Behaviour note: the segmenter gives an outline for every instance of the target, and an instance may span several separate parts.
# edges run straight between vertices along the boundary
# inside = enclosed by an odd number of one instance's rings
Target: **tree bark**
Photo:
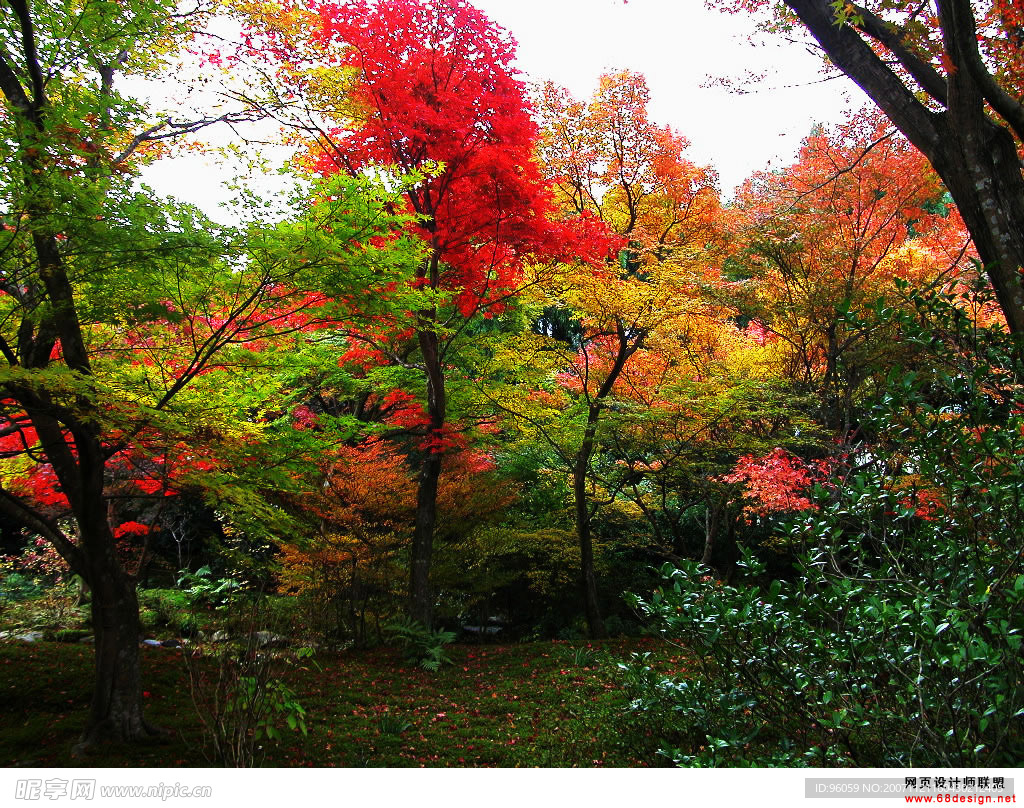
[[[437,514],[437,495],[443,464],[442,445],[438,442],[442,439],[446,418],[446,399],[445,380],[437,334],[429,330],[421,330],[418,336],[426,374],[429,423],[429,439],[418,480],[417,501],[410,561],[409,604],[409,617],[422,623],[429,628],[433,626],[433,596],[430,584],[430,571]]]
[[[601,614],[596,582],[591,524],[590,508],[586,489],[590,459],[593,453],[595,432],[600,412],[600,405],[589,407],[588,419],[583,439],[576,455],[573,470],[573,485],[576,529],[581,555],[581,578],[588,634],[593,640],[606,637],[606,631]]]
[[[420,472],[417,491],[417,504],[411,555],[409,595],[409,616],[430,628],[433,624],[433,598],[430,583],[430,572],[437,508],[437,494],[442,468],[441,455],[432,453],[423,462]]]
[[[628,360],[643,345],[644,331],[632,333],[621,320],[617,320],[615,334],[618,344],[615,359],[607,375],[591,398],[584,383],[584,395],[588,396],[587,418],[583,436],[572,466],[575,520],[581,555],[581,580],[589,637],[596,639],[606,637],[606,630],[601,615],[595,574],[590,505],[587,494],[587,484],[590,462],[594,450],[597,427],[606,399],[611,393]]]
[[[111,742],[127,743],[151,740],[163,737],[163,733],[144,719],[141,689],[138,605],[134,580],[116,567],[94,560],[90,566],[93,570],[90,583],[92,590],[91,611],[95,640],[95,674],[89,721],[74,752],[75,756],[85,755],[99,745]]]
[[[143,716],[140,670],[140,622],[135,577],[126,572],[117,555],[116,541],[110,529],[104,492],[105,461],[102,443],[95,427],[83,426],[73,430],[77,450],[76,465],[71,467],[59,461],[53,465],[61,481],[77,476],[76,486],[66,486],[74,492],[69,498],[80,533],[80,546],[83,556],[83,577],[91,591],[91,614],[94,633],[96,668],[89,720],[74,753],[80,755],[103,743],[135,743],[163,737],[164,733],[148,723]]]
[[[705,517],[705,542],[700,564],[716,571],[723,580],[731,578],[740,555],[736,542],[735,527],[735,520],[729,509],[728,501],[722,496],[708,501]]]

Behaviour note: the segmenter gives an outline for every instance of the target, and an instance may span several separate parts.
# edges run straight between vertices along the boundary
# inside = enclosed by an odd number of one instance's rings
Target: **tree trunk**
[[[89,721],[74,752],[76,756],[86,754],[98,745],[111,742],[126,743],[158,739],[165,735],[143,718],[140,670],[140,637],[139,610],[134,579],[122,570],[114,552],[112,536],[106,547],[90,559],[89,574],[91,593],[91,613],[95,639],[96,669]],[[105,525],[99,529],[110,533]]]
[[[706,508],[705,517],[705,539],[704,548],[700,564],[710,568],[713,562],[715,547],[719,524],[719,519],[721,512],[721,502],[714,505],[710,505]]]
[[[736,542],[734,517],[730,514],[728,503],[723,497],[716,502],[709,504],[706,511],[705,528],[705,544],[700,564],[716,571],[721,578],[730,579],[740,556]]]
[[[409,617],[432,628],[433,610],[433,599],[430,584],[430,570],[434,532],[436,522],[438,485],[442,469],[442,456],[432,452],[424,460],[420,472],[417,493],[417,504],[411,556],[409,595]]]
[[[643,332],[630,335],[623,321],[616,320],[616,333],[618,347],[614,363],[593,397],[588,397],[587,419],[583,437],[572,467],[576,529],[581,552],[581,580],[589,636],[594,639],[605,638],[606,630],[601,616],[597,590],[591,529],[591,517],[586,489],[590,460],[594,450],[596,431],[605,400],[610,394],[628,359],[641,347],[644,337]]]
[[[430,585],[430,570],[437,511],[437,496],[443,461],[441,440],[446,419],[446,400],[445,383],[437,336],[434,332],[423,330],[418,335],[426,373],[428,411],[430,419],[430,430],[428,443],[418,479],[416,512],[410,562],[409,605],[409,617],[431,628],[433,617],[433,598]]]
[[[600,639],[606,637],[606,630],[601,616],[597,590],[589,506],[586,488],[589,463],[593,450],[595,433],[600,407],[591,406],[588,415],[588,422],[580,448],[576,456],[573,471],[573,485],[576,527],[581,554],[581,584],[583,592],[588,633],[591,639]]]
[[[1011,331],[1024,336],[1024,289],[1021,282],[1021,268],[1024,264],[1024,183],[1015,144],[1010,134],[979,115],[976,120],[967,122],[962,130],[956,123],[957,118],[952,118],[947,128],[951,135],[933,155],[927,155],[949,191],[968,229]]]

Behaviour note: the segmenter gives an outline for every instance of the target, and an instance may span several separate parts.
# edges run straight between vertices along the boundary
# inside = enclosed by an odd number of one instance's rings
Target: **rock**
[[[161,641],[154,639],[144,639],[141,644],[152,647],[161,647]]]
[[[42,631],[30,631],[24,633],[15,635],[14,638],[26,642],[36,642],[41,640],[45,637]]]
[[[497,634],[502,631],[502,627],[493,625],[482,626],[476,625],[462,625],[461,627],[462,631],[468,634],[480,636],[492,636]]]
[[[176,639],[169,639],[161,642],[161,646],[167,648],[178,648],[182,647],[180,642]]]
[[[80,643],[93,644],[95,640],[94,636],[89,635],[82,637],[79,641]]]
[[[225,642],[230,639],[229,634],[223,630],[219,630],[214,632],[211,638],[211,642]]]
[[[287,644],[287,639],[280,635],[274,634],[268,631],[256,631],[253,636],[256,642],[259,647],[276,646],[282,646]]]

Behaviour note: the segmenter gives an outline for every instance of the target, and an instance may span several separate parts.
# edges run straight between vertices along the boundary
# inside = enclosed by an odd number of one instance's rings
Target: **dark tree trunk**
[[[592,536],[590,507],[587,495],[587,484],[589,464],[594,445],[594,436],[600,407],[591,407],[583,440],[576,456],[573,471],[573,485],[576,526],[581,555],[581,581],[589,637],[598,639],[606,637],[606,631],[601,614],[596,582]]]
[[[132,743],[164,739],[167,734],[144,720],[141,691],[139,606],[136,592],[137,578],[125,570],[118,556],[116,540],[111,531],[105,494],[106,452],[97,426],[88,423],[72,430],[77,453],[76,467],[57,469],[63,463],[54,463],[62,482],[77,473],[79,483],[69,497],[81,537],[80,546],[84,553],[85,580],[91,591],[90,603],[96,654],[95,684],[88,723],[75,753],[84,753],[94,746],[105,742]]]
[[[140,671],[140,622],[135,577],[126,572],[118,559],[115,540],[109,526],[103,494],[104,463],[98,436],[77,435],[80,488],[72,504],[81,535],[81,547],[85,554],[83,577],[91,591],[91,613],[95,644],[96,671],[89,721],[74,753],[83,754],[103,742],[130,743],[155,739],[162,736],[162,732],[146,722],[143,716]]]
[[[426,373],[428,414],[430,418],[430,439],[420,470],[417,491],[417,501],[410,564],[409,599],[409,617],[432,628],[433,614],[433,596],[430,584],[430,571],[437,512],[437,497],[443,462],[441,439],[446,420],[446,401],[445,382],[438,338],[435,332],[423,330],[418,335]]]
[[[903,40],[900,32],[866,9],[857,9],[859,19],[839,26],[831,0],[785,0],[840,70],[858,84],[907,138],[928,158],[955,201],[981,258],[1012,334],[1024,335],[1024,287],[1020,273],[1024,263],[1024,178],[1014,136],[1024,139],[1024,105],[1003,90],[986,68],[978,49],[976,24],[969,0],[940,0],[937,4],[947,72],[943,74],[919,58]],[[872,51],[868,39],[884,45],[913,80],[910,84]],[[923,90],[941,110],[935,112],[918,99]],[[1007,123],[998,122],[988,111],[989,106]]]
[[[575,518],[577,533],[581,554],[580,576],[589,636],[594,639],[605,638],[606,631],[601,614],[596,581],[591,524],[591,509],[587,494],[587,484],[597,429],[606,398],[610,395],[629,358],[641,347],[644,337],[644,332],[630,333],[623,321],[617,321],[615,334],[618,345],[615,360],[606,377],[592,397],[588,396],[587,420],[580,446],[575,456],[572,468]]]
[[[159,734],[144,720],[141,695],[138,604],[133,581],[122,575],[112,576],[108,573],[97,576],[92,592],[91,610],[95,639],[96,669],[89,721],[75,752],[80,755],[103,742],[130,742],[150,739]]]
[[[735,520],[729,510],[728,502],[722,498],[709,505],[706,512],[705,529],[705,542],[700,564],[716,571],[724,580],[731,578],[740,555],[736,542],[735,527]]]
[[[947,129],[960,135],[943,141],[935,153],[927,155],[948,189],[970,233],[1011,331],[1024,336],[1024,290],[1021,283],[1021,269],[1024,265],[1024,181],[1012,136],[980,115],[977,121],[965,123],[962,129],[954,123]]]
[[[411,557],[409,596],[409,617],[432,628],[433,612],[433,598],[430,583],[430,571],[434,533],[436,521],[438,487],[442,469],[442,455],[432,453],[425,458],[421,467],[417,491],[417,503]]]
[[[701,564],[710,568],[712,566],[715,553],[715,548],[719,527],[719,522],[722,510],[720,502],[712,506],[710,505],[706,508],[705,519],[705,540],[703,553],[700,562]]]

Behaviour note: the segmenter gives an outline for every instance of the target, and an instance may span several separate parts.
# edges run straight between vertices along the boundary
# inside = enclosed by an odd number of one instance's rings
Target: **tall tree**
[[[283,27],[266,31],[285,64],[284,71],[327,116],[321,125],[304,127],[313,137],[308,163],[317,174],[358,174],[375,167],[419,176],[405,191],[406,208],[419,219],[413,230],[428,248],[411,284],[429,295],[426,303],[396,323],[400,332],[412,326],[412,345],[397,361],[416,366],[423,375],[428,428],[421,445],[409,588],[409,615],[429,625],[433,602],[429,577],[437,517],[438,490],[451,430],[447,382],[458,345],[471,321],[498,311],[515,292],[527,257],[543,260],[561,251],[572,254],[574,242],[585,255],[589,249],[571,237],[571,229],[554,225],[552,198],[532,156],[538,130],[530,117],[525,88],[513,69],[514,44],[510,36],[464,0],[400,0],[396,2],[353,1],[313,4],[319,21],[312,37]],[[292,65],[313,62],[313,53],[320,64],[297,76]]]
[[[140,464],[158,470],[178,461],[200,467],[193,450],[199,426],[221,436],[251,421],[239,399],[228,394],[239,371],[252,366],[252,348],[270,336],[308,326],[325,295],[305,282],[343,276],[347,263],[337,255],[299,260],[277,235],[252,232],[249,241],[200,217],[195,210],[163,204],[134,188],[133,168],[152,141],[200,128],[215,118],[180,123],[150,114],[145,105],[116,91],[114,78],[123,73],[155,73],[168,53],[190,36],[200,18],[179,15],[174,2],[53,3],[32,9],[22,0],[12,0],[0,8],[4,44],[0,49],[0,140],[9,156],[0,167],[0,448],[0,511],[25,529],[49,541],[90,589],[97,669],[89,720],[81,740],[83,751],[103,740],[138,741],[158,734],[143,716],[139,664],[139,628],[135,578],[118,557],[115,538],[125,525],[112,524],[110,503],[125,498],[125,467]],[[370,205],[368,230],[355,211],[365,211],[357,192],[336,186],[327,194],[346,210],[332,221],[334,235],[357,263],[370,257],[359,238],[390,234],[384,199]],[[133,490],[140,497],[166,489],[167,475],[158,472]]]
[[[1017,2],[982,3],[969,0],[936,0],[935,4],[877,0],[861,4],[816,0],[786,0],[785,6],[813,36],[833,64],[857,83],[906,137],[928,158],[952,195],[975,244],[1012,333],[1024,335],[1024,177],[1019,149],[1024,138],[1020,36],[1024,10]],[[745,11],[775,7],[766,0],[731,0],[718,5]]]
[[[555,307],[539,324],[545,333],[563,308],[581,319],[568,373],[575,380],[571,385],[585,408],[585,421],[571,460],[576,528],[581,551],[581,575],[589,633],[597,638],[604,634],[594,567],[592,521],[597,508],[591,498],[592,460],[598,445],[598,429],[616,387],[632,358],[642,349],[652,330],[680,320],[686,307],[682,277],[701,261],[711,261],[720,246],[721,211],[714,172],[685,158],[686,139],[668,127],[658,127],[648,119],[649,93],[643,75],[625,71],[603,75],[589,105],[576,100],[566,91],[549,82],[541,87],[537,102],[542,131],[540,157],[564,208],[580,214],[593,213],[625,240],[617,262],[593,277],[572,278],[561,290],[554,284],[547,287]]]
[[[918,286],[955,281],[962,275],[969,256],[969,239],[955,209],[948,209],[940,183],[925,159],[875,110],[829,130],[819,129],[806,139],[795,163],[780,171],[757,173],[739,189],[733,214],[738,250],[733,259],[733,271],[747,275],[742,283],[726,284],[727,292],[764,338],[777,339],[786,363],[785,374],[822,401],[818,417],[841,437],[850,433],[855,395],[875,364],[898,347],[864,326],[850,327],[846,316],[880,300],[898,302],[897,280]]]

